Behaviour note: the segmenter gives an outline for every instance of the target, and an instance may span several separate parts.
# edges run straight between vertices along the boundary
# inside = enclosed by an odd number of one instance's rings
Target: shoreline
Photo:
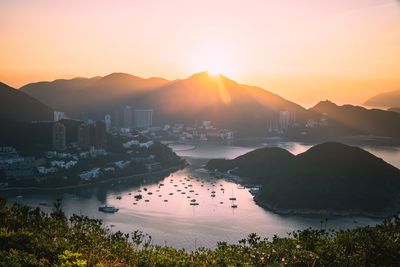
[[[44,191],[55,190],[61,190],[79,188],[95,185],[116,181],[133,178],[146,176],[150,175],[154,175],[161,174],[169,172],[175,172],[181,169],[187,165],[181,166],[183,165],[179,165],[175,166],[172,166],[168,168],[153,172],[137,174],[126,176],[111,178],[91,183],[83,184],[71,185],[56,187],[16,187],[0,188],[0,192],[6,191],[19,190],[40,190]]]
[[[372,218],[377,219],[381,219],[390,218],[399,214],[400,210],[398,209],[393,209],[392,211],[376,213],[372,212],[359,211],[353,210],[346,211],[342,210],[314,210],[310,209],[308,210],[292,208],[294,209],[283,209],[277,208],[270,204],[259,200],[256,195],[253,195],[253,199],[256,204],[262,208],[273,213],[284,216],[324,216],[347,217],[352,217],[356,216]],[[219,176],[223,179],[227,181],[235,183],[238,185],[245,186],[247,178],[238,176],[234,177],[226,177],[226,174],[220,172],[212,173],[209,169],[208,172],[213,177]]]
[[[364,217],[376,219],[382,219],[391,218],[400,212],[398,211],[394,213],[392,211],[391,215],[382,213],[375,213],[360,211],[342,211],[336,210],[338,211],[332,210],[313,210],[291,209],[284,209],[274,208],[271,204],[263,202],[256,200],[256,197],[253,197],[255,203],[259,206],[267,210],[279,215],[285,216],[323,216],[346,217],[353,217],[357,216],[360,217]]]

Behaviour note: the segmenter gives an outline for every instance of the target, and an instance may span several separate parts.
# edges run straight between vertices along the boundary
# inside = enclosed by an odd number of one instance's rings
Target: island
[[[255,150],[231,160],[221,159],[214,159],[209,161],[205,167],[216,175],[228,177],[241,177],[241,183],[259,185],[259,190],[255,193],[254,200],[261,206],[280,214],[360,215],[379,217],[385,217],[397,214],[399,210],[400,180],[400,170],[370,153],[360,148],[334,142],[329,142],[314,146],[305,152],[297,155],[292,154],[284,149],[276,147],[266,147]]]

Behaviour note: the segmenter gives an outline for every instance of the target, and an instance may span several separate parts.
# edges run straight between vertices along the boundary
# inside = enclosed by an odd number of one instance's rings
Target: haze
[[[322,99],[329,99],[340,104],[348,103],[360,104],[375,94],[400,88],[400,2],[391,0],[291,1],[102,1],[27,1],[1,0],[0,5],[0,80],[17,88],[29,82],[81,76],[88,77],[118,72],[125,72],[144,77],[160,76],[169,79],[184,78],[194,73],[206,70],[221,73],[241,83],[260,86],[306,106],[312,105]]]

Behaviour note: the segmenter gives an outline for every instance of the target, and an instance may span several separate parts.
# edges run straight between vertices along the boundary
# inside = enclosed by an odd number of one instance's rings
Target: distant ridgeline
[[[309,109],[303,107],[267,90],[259,87],[240,84],[222,75],[212,75],[206,72],[201,72],[184,79],[171,81],[160,78],[152,78],[146,79],[123,73],[113,73],[103,77],[66,79],[61,79],[50,82],[41,82],[28,84],[20,88],[21,91],[37,99],[53,109],[66,112],[73,117],[79,118],[82,113],[89,113],[92,118],[104,118],[104,114],[112,114],[117,110],[126,106],[131,106],[135,108],[150,108],[154,110],[153,125],[180,123],[188,125],[200,124],[204,121],[211,120],[216,127],[220,129],[228,128],[235,131],[235,136],[253,136],[278,135],[290,138],[331,138],[359,135],[369,135],[392,138],[400,142],[400,114],[379,110],[372,110],[350,105],[338,106],[328,101],[324,101]],[[399,106],[394,104],[390,107]]]
[[[308,214],[335,214],[339,215],[358,214],[383,217],[395,214],[399,211],[400,181],[400,170],[362,149],[338,143],[331,142],[314,146],[307,151],[296,156],[285,150],[277,147],[257,149],[232,160],[218,159],[210,160],[207,165],[208,170],[227,172],[245,178],[245,183],[258,184],[262,185],[261,190],[255,195],[255,201],[262,206],[266,207],[279,213]]]

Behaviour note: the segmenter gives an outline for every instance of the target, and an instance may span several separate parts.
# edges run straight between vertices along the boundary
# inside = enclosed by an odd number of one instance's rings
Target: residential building
[[[123,127],[126,128],[131,128],[133,126],[132,109],[130,106],[126,106],[123,111]]]
[[[78,130],[78,142],[79,148],[84,149],[89,149],[91,145],[90,134],[90,127],[86,124],[81,124]]]
[[[104,121],[98,121],[96,122],[95,131],[95,142],[94,144],[96,148],[101,148],[105,149],[107,146],[107,138],[106,125]]]
[[[52,132],[53,144],[53,149],[58,150],[65,150],[66,148],[66,129],[64,125],[62,123],[56,122],[53,126]]]
[[[134,112],[135,127],[138,128],[142,129],[146,129],[152,126],[152,123],[153,109],[136,109]]]

